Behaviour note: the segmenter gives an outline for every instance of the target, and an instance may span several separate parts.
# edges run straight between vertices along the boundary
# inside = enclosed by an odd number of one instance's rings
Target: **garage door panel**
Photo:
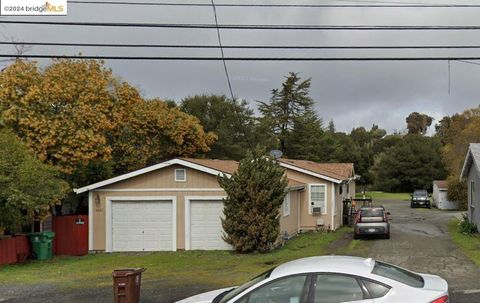
[[[220,200],[192,200],[190,203],[190,243],[191,249],[200,249],[213,250],[217,249],[226,250],[232,249],[230,245],[223,241],[222,236],[223,227],[222,229],[221,219],[223,216],[223,202]]]
[[[157,251],[172,250],[173,246],[173,202],[171,201],[112,201],[112,251]]]

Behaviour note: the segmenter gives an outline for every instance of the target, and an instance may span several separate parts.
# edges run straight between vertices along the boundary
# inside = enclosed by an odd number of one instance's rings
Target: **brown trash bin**
[[[131,269],[126,269],[114,270],[112,273],[113,279],[114,303],[140,303],[140,297],[141,275],[146,269],[142,268],[133,268]]]

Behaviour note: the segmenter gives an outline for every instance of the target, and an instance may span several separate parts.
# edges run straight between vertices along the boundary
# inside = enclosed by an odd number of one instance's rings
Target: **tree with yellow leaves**
[[[214,134],[205,132],[197,119],[174,108],[170,108],[161,100],[144,100],[135,88],[113,77],[111,70],[105,68],[103,62],[91,60],[68,60],[64,59],[53,61],[50,65],[42,69],[34,62],[18,60],[0,73],[0,102],[1,118],[41,161],[58,168],[67,175],[71,175],[76,170],[93,162],[113,161],[114,172],[118,173],[138,168],[167,157],[185,156],[208,151],[215,138]]]

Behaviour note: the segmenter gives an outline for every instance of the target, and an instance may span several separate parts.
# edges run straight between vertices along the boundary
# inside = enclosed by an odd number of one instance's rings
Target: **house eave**
[[[170,160],[154,165],[125,174],[96,183],[88,185],[84,187],[72,190],[77,194],[80,194],[86,192],[128,179],[147,173],[166,167],[173,165],[181,165],[193,169],[217,176],[220,175],[225,175],[229,177],[231,176],[230,174],[201,165],[180,159],[176,158],[171,160]]]

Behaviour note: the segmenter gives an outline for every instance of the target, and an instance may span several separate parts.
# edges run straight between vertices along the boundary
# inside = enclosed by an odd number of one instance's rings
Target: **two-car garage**
[[[176,230],[177,204],[177,197],[173,196],[135,197],[119,197],[107,198],[106,205],[107,222],[106,227],[106,236],[107,244],[106,251],[111,252],[163,251],[176,251],[178,234]],[[186,250],[227,250],[232,248],[222,238],[223,231],[221,220],[223,213],[223,196],[184,196],[184,241]]]

